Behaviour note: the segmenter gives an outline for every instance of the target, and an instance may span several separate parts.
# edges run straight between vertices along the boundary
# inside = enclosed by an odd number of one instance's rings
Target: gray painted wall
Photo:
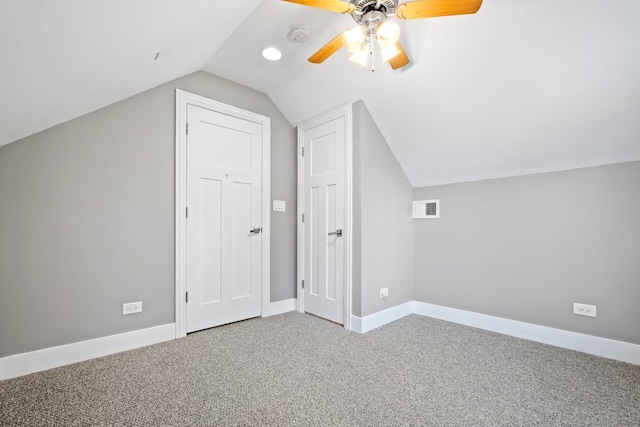
[[[0,357],[113,334],[174,322],[174,237],[175,89],[178,88],[271,117],[272,198],[286,200],[288,209],[286,213],[272,213],[271,300],[276,301],[295,297],[295,135],[292,127],[266,95],[204,72],[197,72],[0,148]],[[122,303],[142,300],[143,314],[123,317],[121,312]]]
[[[355,228],[354,241],[359,240],[354,250],[354,288],[358,288],[354,294],[354,300],[359,299],[360,306],[354,303],[354,316],[365,316],[413,300],[413,224],[411,216],[413,189],[402,169],[376,125],[364,103],[360,101],[353,105],[354,139],[354,223]],[[384,287],[389,287],[389,297],[381,299],[379,290]]]
[[[640,300],[640,161],[585,169],[415,189],[415,199],[441,199],[441,219],[415,220],[415,300],[582,333],[640,344],[640,312],[637,307]],[[590,318],[571,314],[573,301],[597,305],[598,318]]]
[[[200,71],[0,148],[0,357],[167,323],[174,322],[174,130],[175,88],[181,89],[272,117],[272,198],[287,201],[287,213],[272,213],[271,301],[295,297],[295,139],[294,130],[266,95]],[[411,299],[640,344],[640,315],[634,306],[640,299],[640,191],[640,162],[494,180],[412,189],[363,102],[354,103],[354,315],[365,316]],[[441,198],[440,220],[410,220],[411,200]],[[597,319],[571,315],[573,301],[598,305]],[[141,315],[122,317],[121,303],[142,300],[145,308]],[[380,287],[390,287],[389,299],[379,299]]]

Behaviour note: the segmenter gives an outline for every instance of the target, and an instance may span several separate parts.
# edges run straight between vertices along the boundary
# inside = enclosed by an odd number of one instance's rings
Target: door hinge
[[[190,134],[189,133],[189,126],[187,122],[186,127],[186,135]]]
[[[188,217],[188,207],[186,207],[185,211],[185,215],[187,219]]]
[[[305,149],[306,148],[302,147],[302,156],[305,156]]]
[[[185,302],[188,303],[188,290],[185,295]]]
[[[305,219],[305,215],[306,214],[302,213],[302,218],[301,219],[304,224]]]
[[[301,282],[301,289],[304,289],[305,282],[303,279]]]

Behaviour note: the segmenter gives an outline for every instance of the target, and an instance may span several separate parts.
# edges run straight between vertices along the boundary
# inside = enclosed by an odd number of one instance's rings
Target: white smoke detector
[[[302,27],[293,27],[286,36],[288,40],[294,43],[305,43],[309,38],[309,31]]]

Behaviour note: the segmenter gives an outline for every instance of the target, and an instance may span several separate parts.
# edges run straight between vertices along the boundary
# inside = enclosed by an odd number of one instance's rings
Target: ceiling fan
[[[375,71],[374,50],[374,40],[376,40],[383,62],[388,62],[393,69],[398,69],[407,65],[410,61],[399,41],[400,27],[390,18],[395,17],[402,20],[466,14],[473,14],[479,10],[483,0],[419,0],[401,3],[397,0],[350,0],[349,2],[340,0],[282,0],[289,2],[318,8],[344,14],[350,14],[358,25],[347,29],[330,41],[309,58],[308,62],[320,64],[342,47],[346,48],[351,54],[350,60],[367,67],[369,57],[372,57],[371,71]]]

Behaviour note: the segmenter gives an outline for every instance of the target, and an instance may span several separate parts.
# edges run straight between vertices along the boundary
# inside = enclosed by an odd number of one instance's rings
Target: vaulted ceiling
[[[134,0],[2,0],[0,6],[0,146],[195,71],[204,70],[266,93],[293,125],[341,105],[363,99],[413,185],[418,186],[492,178],[636,160],[640,157],[640,0],[485,0],[478,14],[401,22],[402,42],[412,62],[397,72],[380,64],[374,73],[347,60],[348,53],[342,49],[321,65],[309,64],[306,58],[354,22],[351,17],[277,0]],[[308,29],[310,39],[303,44],[289,42],[285,36],[294,25]],[[273,45],[284,53],[279,62],[267,62],[260,55],[262,48]],[[170,54],[154,61],[156,53],[170,48]]]

